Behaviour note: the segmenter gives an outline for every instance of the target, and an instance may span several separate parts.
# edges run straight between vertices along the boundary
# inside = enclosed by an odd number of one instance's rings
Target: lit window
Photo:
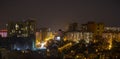
[[[15,33],[15,30],[12,30],[12,33]]]
[[[16,30],[18,30],[19,26],[17,23],[15,26]]]
[[[18,32],[21,33],[21,31]]]
[[[60,36],[58,36],[57,38],[56,36],[56,40],[60,40]]]

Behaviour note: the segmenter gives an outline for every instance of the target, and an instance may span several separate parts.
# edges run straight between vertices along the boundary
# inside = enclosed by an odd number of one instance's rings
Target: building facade
[[[14,49],[21,50],[29,49],[33,49],[34,44],[35,40],[36,25],[36,21],[34,20],[33,20],[27,19],[29,20],[14,22],[10,22],[7,24],[8,36],[11,41],[11,49],[14,50]]]
[[[90,21],[91,22],[85,23],[87,24],[82,24],[81,26],[81,30],[84,31],[92,32],[94,35],[94,36],[99,35],[101,36],[104,31],[104,24],[102,23],[98,23]]]
[[[37,49],[41,49],[43,44],[45,46],[47,42],[48,41],[52,39],[54,39],[54,37],[53,32],[49,29],[51,28],[41,28],[36,32],[36,36],[35,45]]]

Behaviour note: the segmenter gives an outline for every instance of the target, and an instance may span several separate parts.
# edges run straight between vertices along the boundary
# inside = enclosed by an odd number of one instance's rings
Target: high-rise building
[[[11,48],[14,49],[22,50],[29,49],[33,49],[35,44],[34,45],[35,39],[36,26],[36,22],[37,21],[33,20],[27,19],[29,20],[14,22],[10,22],[7,24],[8,36],[11,40],[12,41],[11,44]]]
[[[14,37],[12,36],[23,37],[28,37],[33,34],[35,33],[36,27],[36,22],[33,20],[24,20],[26,21],[13,22],[9,22],[7,26],[8,32],[8,37]]]
[[[94,36],[99,35],[101,36],[104,31],[104,24],[102,23],[98,23],[90,21],[91,22],[89,22],[86,24],[82,24],[81,29],[83,31],[93,32],[94,34]]]
[[[81,40],[85,40],[86,43],[90,43],[88,42],[92,41],[93,37],[93,33],[91,32],[89,32],[85,31],[87,32],[83,31],[74,31],[70,32],[67,32],[66,31],[64,40],[66,41],[66,40],[75,42],[79,42]]]
[[[54,39],[54,37],[53,32],[49,29],[51,28],[40,28],[36,33],[36,41],[35,39],[36,48],[40,49],[41,48],[41,44],[46,43],[48,40],[53,39]]]
[[[93,36],[92,30],[94,29],[88,27],[91,27],[92,27],[91,24],[89,26],[85,24],[84,23],[83,27],[79,28],[78,24],[77,23],[73,23],[69,25],[69,27],[68,31],[65,32],[64,41],[68,40],[66,41],[79,42],[81,40],[85,40],[86,43],[88,43],[92,40]],[[88,31],[88,28],[89,28],[90,31]],[[83,30],[83,28],[84,28],[84,29]]]

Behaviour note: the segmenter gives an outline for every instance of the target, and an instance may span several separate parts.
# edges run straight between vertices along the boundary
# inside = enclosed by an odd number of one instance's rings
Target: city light
[[[110,50],[112,47],[112,39],[110,39],[108,49]]]
[[[46,46],[46,42],[42,42],[40,48],[38,49],[46,49],[45,44]]]
[[[49,30],[51,29],[47,28],[42,28],[35,31],[34,32],[32,24],[29,28],[29,26],[22,26],[27,23],[16,23],[10,23],[11,25],[11,27],[8,23],[8,27],[9,26],[7,30],[0,30],[1,39],[10,39],[8,40],[4,40],[1,42],[1,46],[4,45],[6,45],[2,47],[6,47],[9,43],[10,45],[11,50],[19,51],[25,54],[38,54],[46,57],[49,56],[59,57],[60,56],[65,58],[66,59],[68,58],[73,59],[86,59],[91,58],[89,59],[94,59],[98,57],[105,59],[107,58],[105,57],[111,56],[112,53],[117,53],[117,52],[113,50],[115,50],[119,51],[120,32],[117,31],[120,31],[116,29],[119,29],[114,27],[110,29],[109,28],[105,29],[104,29],[102,25],[96,24],[95,23],[91,25],[92,24],[86,24],[90,26],[87,26],[83,29],[82,27],[81,30],[75,30],[73,25],[72,31],[68,30],[63,32],[57,32],[54,34],[55,33]],[[8,36],[8,38],[6,37],[7,38],[2,37],[5,36],[7,32]],[[118,56],[114,55],[116,59]],[[7,44],[5,43],[8,42]],[[110,30],[112,31],[109,31]],[[12,41],[9,41],[10,40]],[[37,52],[34,52],[35,51]],[[73,57],[74,56],[76,57]]]
[[[61,39],[59,35],[58,37],[57,35],[56,40],[60,41],[60,39]]]
[[[47,46],[46,44],[47,44],[48,41],[52,39],[54,39],[54,36],[52,32],[46,32],[47,34],[46,35],[43,35],[44,33],[41,32],[36,32],[36,48],[38,48],[38,49],[46,49],[46,46]],[[42,38],[44,38],[43,40]],[[45,36],[43,37],[43,36]]]

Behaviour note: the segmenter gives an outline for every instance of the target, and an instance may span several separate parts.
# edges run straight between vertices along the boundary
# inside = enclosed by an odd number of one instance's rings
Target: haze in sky
[[[74,22],[78,22],[80,24],[86,23],[86,22],[90,21],[103,22],[108,25],[116,26],[120,26],[120,5],[119,0],[18,0],[1,0],[0,3],[0,28],[4,28],[3,27],[7,22],[12,21],[17,21],[24,20],[30,18],[32,18],[36,20],[37,22],[37,27],[49,27],[55,30],[60,29],[58,28],[64,29],[67,24]]]

